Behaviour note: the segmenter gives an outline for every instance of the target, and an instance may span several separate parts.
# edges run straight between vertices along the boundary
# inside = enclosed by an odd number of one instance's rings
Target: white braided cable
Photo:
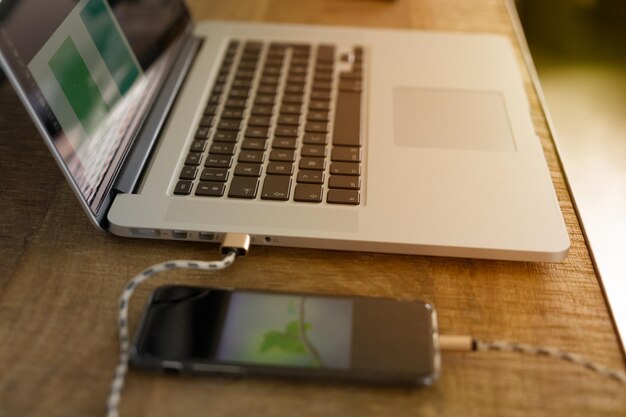
[[[534,355],[538,355],[550,357],[568,361],[595,372],[605,377],[616,380],[622,383],[626,384],[626,372],[611,369],[586,359],[578,355],[563,351],[552,347],[540,346],[535,346],[526,344],[500,341],[491,341],[475,340],[476,351],[486,351],[490,350],[495,351],[516,352]]]
[[[123,388],[128,368],[130,353],[130,344],[128,322],[128,306],[131,298],[136,288],[143,282],[161,272],[178,269],[190,269],[215,271],[224,269],[233,264],[237,256],[236,252],[232,251],[220,261],[205,262],[201,261],[177,260],[160,263],[152,266],[146,269],[131,279],[123,291],[119,299],[118,323],[120,350],[120,358],[111,384],[110,391],[107,401],[106,417],[119,417],[118,409],[121,398],[121,392]]]

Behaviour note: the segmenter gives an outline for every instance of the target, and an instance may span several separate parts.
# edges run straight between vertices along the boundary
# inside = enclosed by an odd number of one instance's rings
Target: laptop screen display
[[[112,177],[145,115],[159,85],[166,74],[174,54],[174,47],[190,20],[188,12],[180,0],[139,0],[131,1],[109,0],[23,0],[19,1],[3,0],[0,4],[0,51],[5,64],[70,174],[76,186],[93,212],[98,213],[103,196],[109,187]]]

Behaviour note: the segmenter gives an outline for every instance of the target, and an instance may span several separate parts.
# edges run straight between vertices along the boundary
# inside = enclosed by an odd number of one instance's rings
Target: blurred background
[[[551,123],[558,150],[577,211],[624,347],[626,346],[626,283],[623,279],[626,275],[626,151],[626,0],[516,0],[516,5],[543,92],[546,115]]]

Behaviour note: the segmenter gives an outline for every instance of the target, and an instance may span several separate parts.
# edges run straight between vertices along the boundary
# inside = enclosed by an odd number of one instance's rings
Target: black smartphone
[[[433,307],[425,302],[362,297],[349,297],[183,286],[158,287],[150,297],[131,349],[131,364],[138,368],[199,373],[277,375],[309,378],[316,377],[371,382],[428,385],[437,379],[440,367],[436,315]]]

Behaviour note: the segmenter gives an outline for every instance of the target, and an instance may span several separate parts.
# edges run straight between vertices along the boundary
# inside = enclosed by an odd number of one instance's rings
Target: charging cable
[[[575,354],[563,351],[552,347],[544,346],[535,346],[526,344],[502,341],[490,341],[478,340],[470,336],[460,335],[441,335],[439,338],[440,347],[442,351],[453,351],[457,352],[468,351],[490,351],[513,352],[550,357],[567,361],[575,364],[595,372],[605,377],[616,380],[626,385],[626,372],[614,370],[598,364],[592,361]]]
[[[221,245],[221,253],[227,255],[221,260],[209,262],[186,260],[176,260],[160,263],[147,268],[130,280],[124,289],[119,299],[118,324],[120,351],[119,361],[113,377],[107,402],[106,417],[119,417],[118,411],[130,357],[130,343],[128,321],[128,305],[135,290],[140,284],[161,272],[179,269],[188,269],[212,271],[222,270],[233,264],[238,256],[245,256],[248,252],[251,237],[247,234],[227,233]],[[610,378],[626,384],[626,373],[608,368],[574,354],[550,347],[538,346],[500,341],[488,341],[478,340],[470,336],[462,335],[439,335],[439,344],[442,351],[466,352],[471,351],[497,351],[514,352],[551,357],[571,362]]]
[[[179,269],[188,269],[212,271],[222,270],[233,264],[237,257],[247,255],[250,243],[250,236],[246,234],[227,233],[221,245],[221,252],[226,256],[221,260],[209,262],[185,260],[176,260],[160,263],[147,268],[129,281],[119,298],[118,325],[120,349],[120,356],[110,388],[107,404],[106,417],[119,417],[118,410],[121,398],[121,393],[124,385],[130,358],[130,343],[128,321],[128,305],[135,290],[140,284],[161,272]]]

